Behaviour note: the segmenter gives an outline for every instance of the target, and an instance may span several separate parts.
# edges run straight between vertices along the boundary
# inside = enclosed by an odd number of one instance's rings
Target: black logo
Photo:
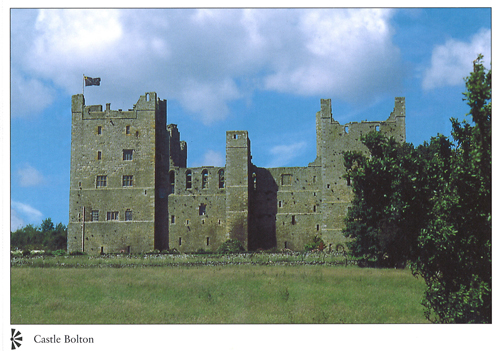
[[[23,339],[20,331],[16,331],[15,329],[11,329],[11,350],[15,350],[15,349],[20,347]]]

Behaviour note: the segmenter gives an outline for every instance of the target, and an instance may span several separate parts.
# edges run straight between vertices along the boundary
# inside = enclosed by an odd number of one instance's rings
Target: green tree
[[[423,277],[427,285],[424,302],[427,317],[436,322],[449,323],[482,322],[491,323],[492,314],[491,276],[492,272],[491,261],[491,128],[491,70],[486,70],[482,63],[481,54],[473,65],[473,72],[465,79],[467,91],[464,95],[469,106],[472,123],[465,121],[460,123],[452,117],[452,133],[456,146],[448,165],[435,172],[435,181],[439,184],[434,187],[434,195],[431,199],[430,217],[419,238],[420,254],[414,264],[414,272]]]
[[[363,136],[362,141],[367,147],[370,152],[370,157],[358,152],[344,152],[344,162],[348,172],[347,176],[353,184],[354,200],[345,221],[344,235],[352,239],[347,245],[353,255],[360,258],[364,261],[373,261],[380,266],[393,267],[404,266],[406,261],[415,259],[417,252],[417,239],[423,218],[426,214],[421,204],[426,201],[424,170],[425,164],[419,161],[423,156],[422,152],[414,149],[413,145],[408,143],[398,143],[392,138],[388,138],[379,132],[374,131]]]

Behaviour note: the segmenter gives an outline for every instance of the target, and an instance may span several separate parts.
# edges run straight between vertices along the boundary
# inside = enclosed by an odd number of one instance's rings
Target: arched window
[[[206,189],[208,186],[208,172],[207,170],[203,170],[202,173],[202,189]]]
[[[187,170],[186,173],[186,189],[191,189],[192,187],[192,172],[191,170]]]
[[[224,188],[225,186],[224,169],[220,169],[218,173],[219,183],[219,188]]]
[[[173,171],[171,171],[169,175],[170,185],[170,192],[172,195],[175,191],[175,172]]]

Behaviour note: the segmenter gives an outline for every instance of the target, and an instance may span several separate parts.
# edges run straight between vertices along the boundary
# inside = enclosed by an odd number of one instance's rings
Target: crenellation
[[[321,99],[321,110],[316,113],[317,154],[315,160],[306,167],[261,168],[252,163],[248,131],[226,131],[226,163],[224,167],[205,166],[199,167],[187,167],[187,143],[182,141],[176,124],[167,124],[166,100],[160,100],[154,91],[141,96],[129,111],[112,110],[108,102],[103,112],[102,105],[85,106],[84,96],[80,94],[72,96],[72,132],[70,202],[68,233],[68,250],[97,254],[111,252],[141,252],[154,250],[176,249],[181,252],[214,251],[228,239],[238,239],[247,250],[267,249],[271,248],[301,250],[317,236],[321,236],[329,249],[345,242],[342,232],[344,218],[353,199],[350,181],[344,177],[343,152],[349,150],[368,152],[360,138],[371,131],[379,131],[401,142],[405,141],[405,98],[396,97],[394,110],[385,121],[350,122],[343,125],[333,119],[330,99]]]

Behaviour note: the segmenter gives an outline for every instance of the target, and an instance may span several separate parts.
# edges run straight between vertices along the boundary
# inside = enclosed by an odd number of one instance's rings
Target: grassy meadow
[[[68,257],[64,265],[65,258],[51,258],[53,264],[11,265],[11,324],[109,324],[246,323],[426,323],[420,303],[425,287],[423,280],[415,278],[408,269],[379,269],[337,265],[313,264],[295,265],[237,264],[215,265],[127,265],[120,262],[120,267],[98,265],[85,267]],[[93,258],[75,258],[75,260],[90,260]]]

